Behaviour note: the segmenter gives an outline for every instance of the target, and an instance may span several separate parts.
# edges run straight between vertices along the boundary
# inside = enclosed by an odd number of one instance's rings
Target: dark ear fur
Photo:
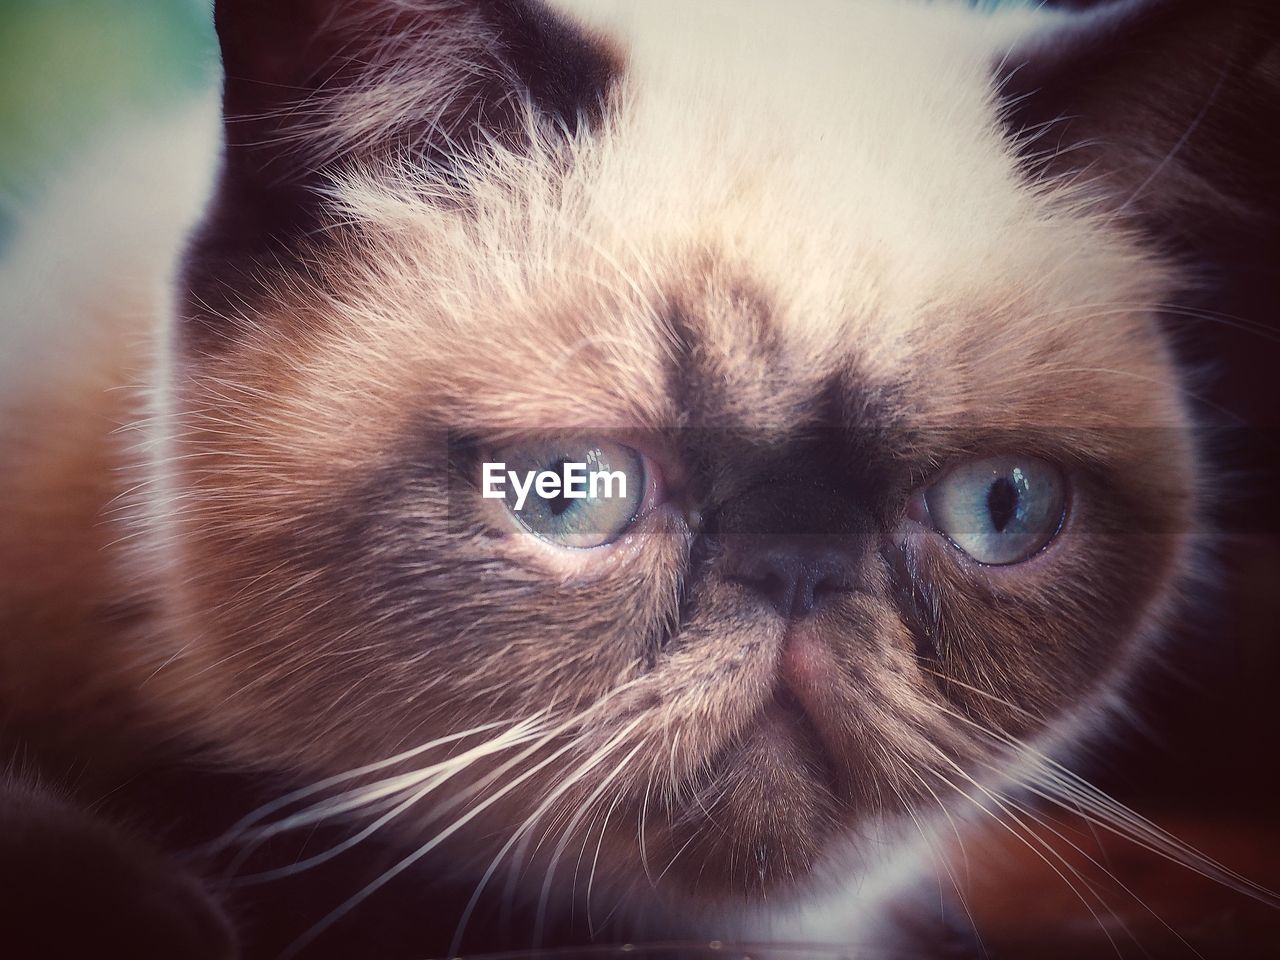
[[[216,0],[215,21],[223,58],[225,155],[216,194],[187,257],[187,311],[206,328],[217,328],[221,306],[252,294],[250,277],[278,262],[288,262],[299,237],[320,237],[329,226],[322,194],[327,174],[349,160],[395,155],[445,177],[461,155],[492,140],[517,145],[525,130],[519,105],[527,103],[554,128],[570,133],[598,119],[619,63],[612,50],[560,19],[536,0]]]
[[[1087,182],[1105,207],[1127,218],[1162,249],[1182,259],[1200,283],[1182,304],[1229,320],[1192,328],[1200,354],[1227,360],[1244,383],[1262,344],[1256,335],[1239,344],[1229,330],[1244,323],[1262,323],[1274,330],[1280,319],[1280,4],[1273,0],[1119,0],[1071,16],[1065,26],[1010,54],[999,69],[1008,125],[1019,137],[1028,171],[1034,176],[1061,176]],[[1271,395],[1260,378],[1258,396]],[[1218,397],[1233,407],[1232,397]]]
[[[512,99],[525,98],[568,130],[597,115],[616,64],[608,50],[577,32],[536,0],[216,0],[215,21],[224,63],[224,112],[228,157],[236,172],[276,186],[346,152],[392,147],[418,151],[424,159],[441,160],[464,145],[472,145],[478,132],[500,137],[511,120]]]
[[[1065,26],[1010,54],[1000,69],[1009,125],[1023,135],[1027,160],[1037,173],[1067,173],[1088,168],[1090,177],[1098,174],[1118,204],[1158,221],[1176,234],[1195,228],[1185,217],[1188,208],[1215,206],[1225,215],[1258,212],[1259,203],[1276,204],[1280,174],[1276,156],[1277,124],[1280,120],[1280,5],[1264,0],[1120,0],[1076,16]]]

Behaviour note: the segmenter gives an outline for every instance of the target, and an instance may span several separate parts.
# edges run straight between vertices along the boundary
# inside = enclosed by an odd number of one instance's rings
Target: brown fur
[[[144,486],[123,500],[141,545],[102,525],[120,491],[113,427],[133,414],[101,405],[96,374],[58,398],[73,410],[56,441],[4,478],[5,664],[32,703],[54,694],[76,713],[105,678],[237,765],[319,779],[483,723],[532,721],[550,733],[509,769],[510,748],[464,768],[445,789],[396,821],[406,844],[428,839],[483,798],[495,802],[461,827],[462,873],[473,884],[493,856],[528,857],[543,869],[597,848],[599,882],[638,913],[661,901],[683,916],[797,894],[822,870],[839,869],[842,841],[989,778],[1004,754],[982,728],[1050,744],[1094,723],[1170,613],[1189,574],[1200,480],[1177,370],[1156,320],[1156,305],[1178,295],[1174,272],[1125,226],[1084,206],[1080,192],[1025,181],[994,117],[955,135],[958,154],[978,140],[997,149],[989,176],[1007,205],[993,208],[983,186],[953,192],[956,209],[991,210],[992,225],[931,263],[845,217],[861,200],[793,191],[840,159],[797,122],[798,153],[742,154],[753,135],[704,136],[705,115],[690,120],[706,180],[691,175],[683,153],[624,71],[593,87],[577,128],[519,87],[520,66],[499,78],[522,137],[471,140],[426,173],[363,132],[379,74],[335,75],[315,131],[279,137],[280,157],[327,164],[281,186],[307,208],[307,238],[286,221],[245,219],[236,140],[210,215],[188,254],[146,458]],[[502,504],[480,499],[474,466],[504,442],[551,433],[615,438],[641,448],[664,469],[670,498],[602,552],[558,552],[513,528]],[[1028,453],[1059,463],[1074,491],[1065,530],[1044,552],[1013,568],[982,568],[906,516],[909,498],[957,461],[994,452]],[[838,499],[842,527],[832,534],[853,579],[806,620],[787,622],[736,575],[788,490]],[[456,76],[397,47],[394,63],[415,71],[413,114],[449,106]],[[149,565],[155,609],[134,606],[116,576]],[[332,123],[369,148],[307,155],[308,135],[333,143]],[[126,678],[79,653],[109,646],[137,659]],[[226,46],[239,24],[229,3],[219,25]],[[537,849],[503,847],[529,825]],[[377,774],[411,770],[420,756]]]

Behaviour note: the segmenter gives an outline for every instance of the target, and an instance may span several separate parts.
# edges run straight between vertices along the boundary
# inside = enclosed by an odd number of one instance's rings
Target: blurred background
[[[155,108],[205,87],[217,76],[217,50],[210,17],[211,0],[0,0],[0,252],[12,233],[17,212],[40,195],[42,188],[100,128],[118,118]]]
[[[1280,475],[1276,427],[1280,425],[1280,393],[1275,386],[1280,360],[1280,308],[1272,308],[1266,327],[1233,325],[1223,304],[1215,305],[1219,321],[1175,319],[1188,361],[1209,372],[1200,398],[1240,489],[1227,491],[1220,559],[1226,574],[1215,595],[1195,598],[1194,611],[1165,658],[1149,672],[1137,699],[1140,722],[1086,761],[1085,771],[1099,786],[1227,865],[1274,889],[1280,886],[1280,785],[1277,764],[1280,717],[1275,686],[1280,667]],[[968,843],[961,882],[987,949],[996,957],[1280,957],[1280,913],[1095,828],[1071,811],[1053,810],[1040,847],[1000,827]],[[0,0],[0,257],[15,229],[16,219],[101,128],[195,93],[217,80],[217,57],[207,0]],[[1280,264],[1252,280],[1267,303],[1280,303]],[[1050,848],[1071,864],[1045,862]]]

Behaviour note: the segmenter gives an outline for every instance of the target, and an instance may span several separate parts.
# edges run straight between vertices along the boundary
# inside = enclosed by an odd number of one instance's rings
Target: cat
[[[20,868],[28,900],[5,909],[10,942],[56,957],[79,935],[109,956],[415,956],[632,938],[827,942],[926,953],[952,934],[901,922],[932,825],[1013,780],[1031,782],[1113,723],[1126,691],[1209,576],[1202,523],[1211,480],[1162,310],[1207,288],[1208,248],[1231,238],[1273,236],[1276,172],[1264,136],[1280,91],[1276,14],[1264,3],[1123,2],[1081,12],[899,0],[687,3],[608,0],[217,0],[214,15],[225,73],[220,107],[130,129],[44,207],[3,263],[0,683],[4,743],[21,759],[0,794],[6,875]],[[630,495],[514,504],[480,494],[486,463],[549,469],[581,460],[624,475]],[[63,857],[84,887],[67,902]]]

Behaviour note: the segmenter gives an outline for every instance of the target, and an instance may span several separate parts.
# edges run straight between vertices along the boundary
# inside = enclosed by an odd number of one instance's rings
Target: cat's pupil
[[[570,508],[572,502],[562,491],[556,495],[544,501],[552,516],[560,516]],[[566,458],[559,458],[547,468],[556,473],[562,473],[564,465],[568,462]]]
[[[987,507],[994,529],[998,532],[1003,532],[1006,527],[1016,515],[1019,497],[1017,487],[1009,478],[1001,477],[994,481],[988,491],[987,498]]]

